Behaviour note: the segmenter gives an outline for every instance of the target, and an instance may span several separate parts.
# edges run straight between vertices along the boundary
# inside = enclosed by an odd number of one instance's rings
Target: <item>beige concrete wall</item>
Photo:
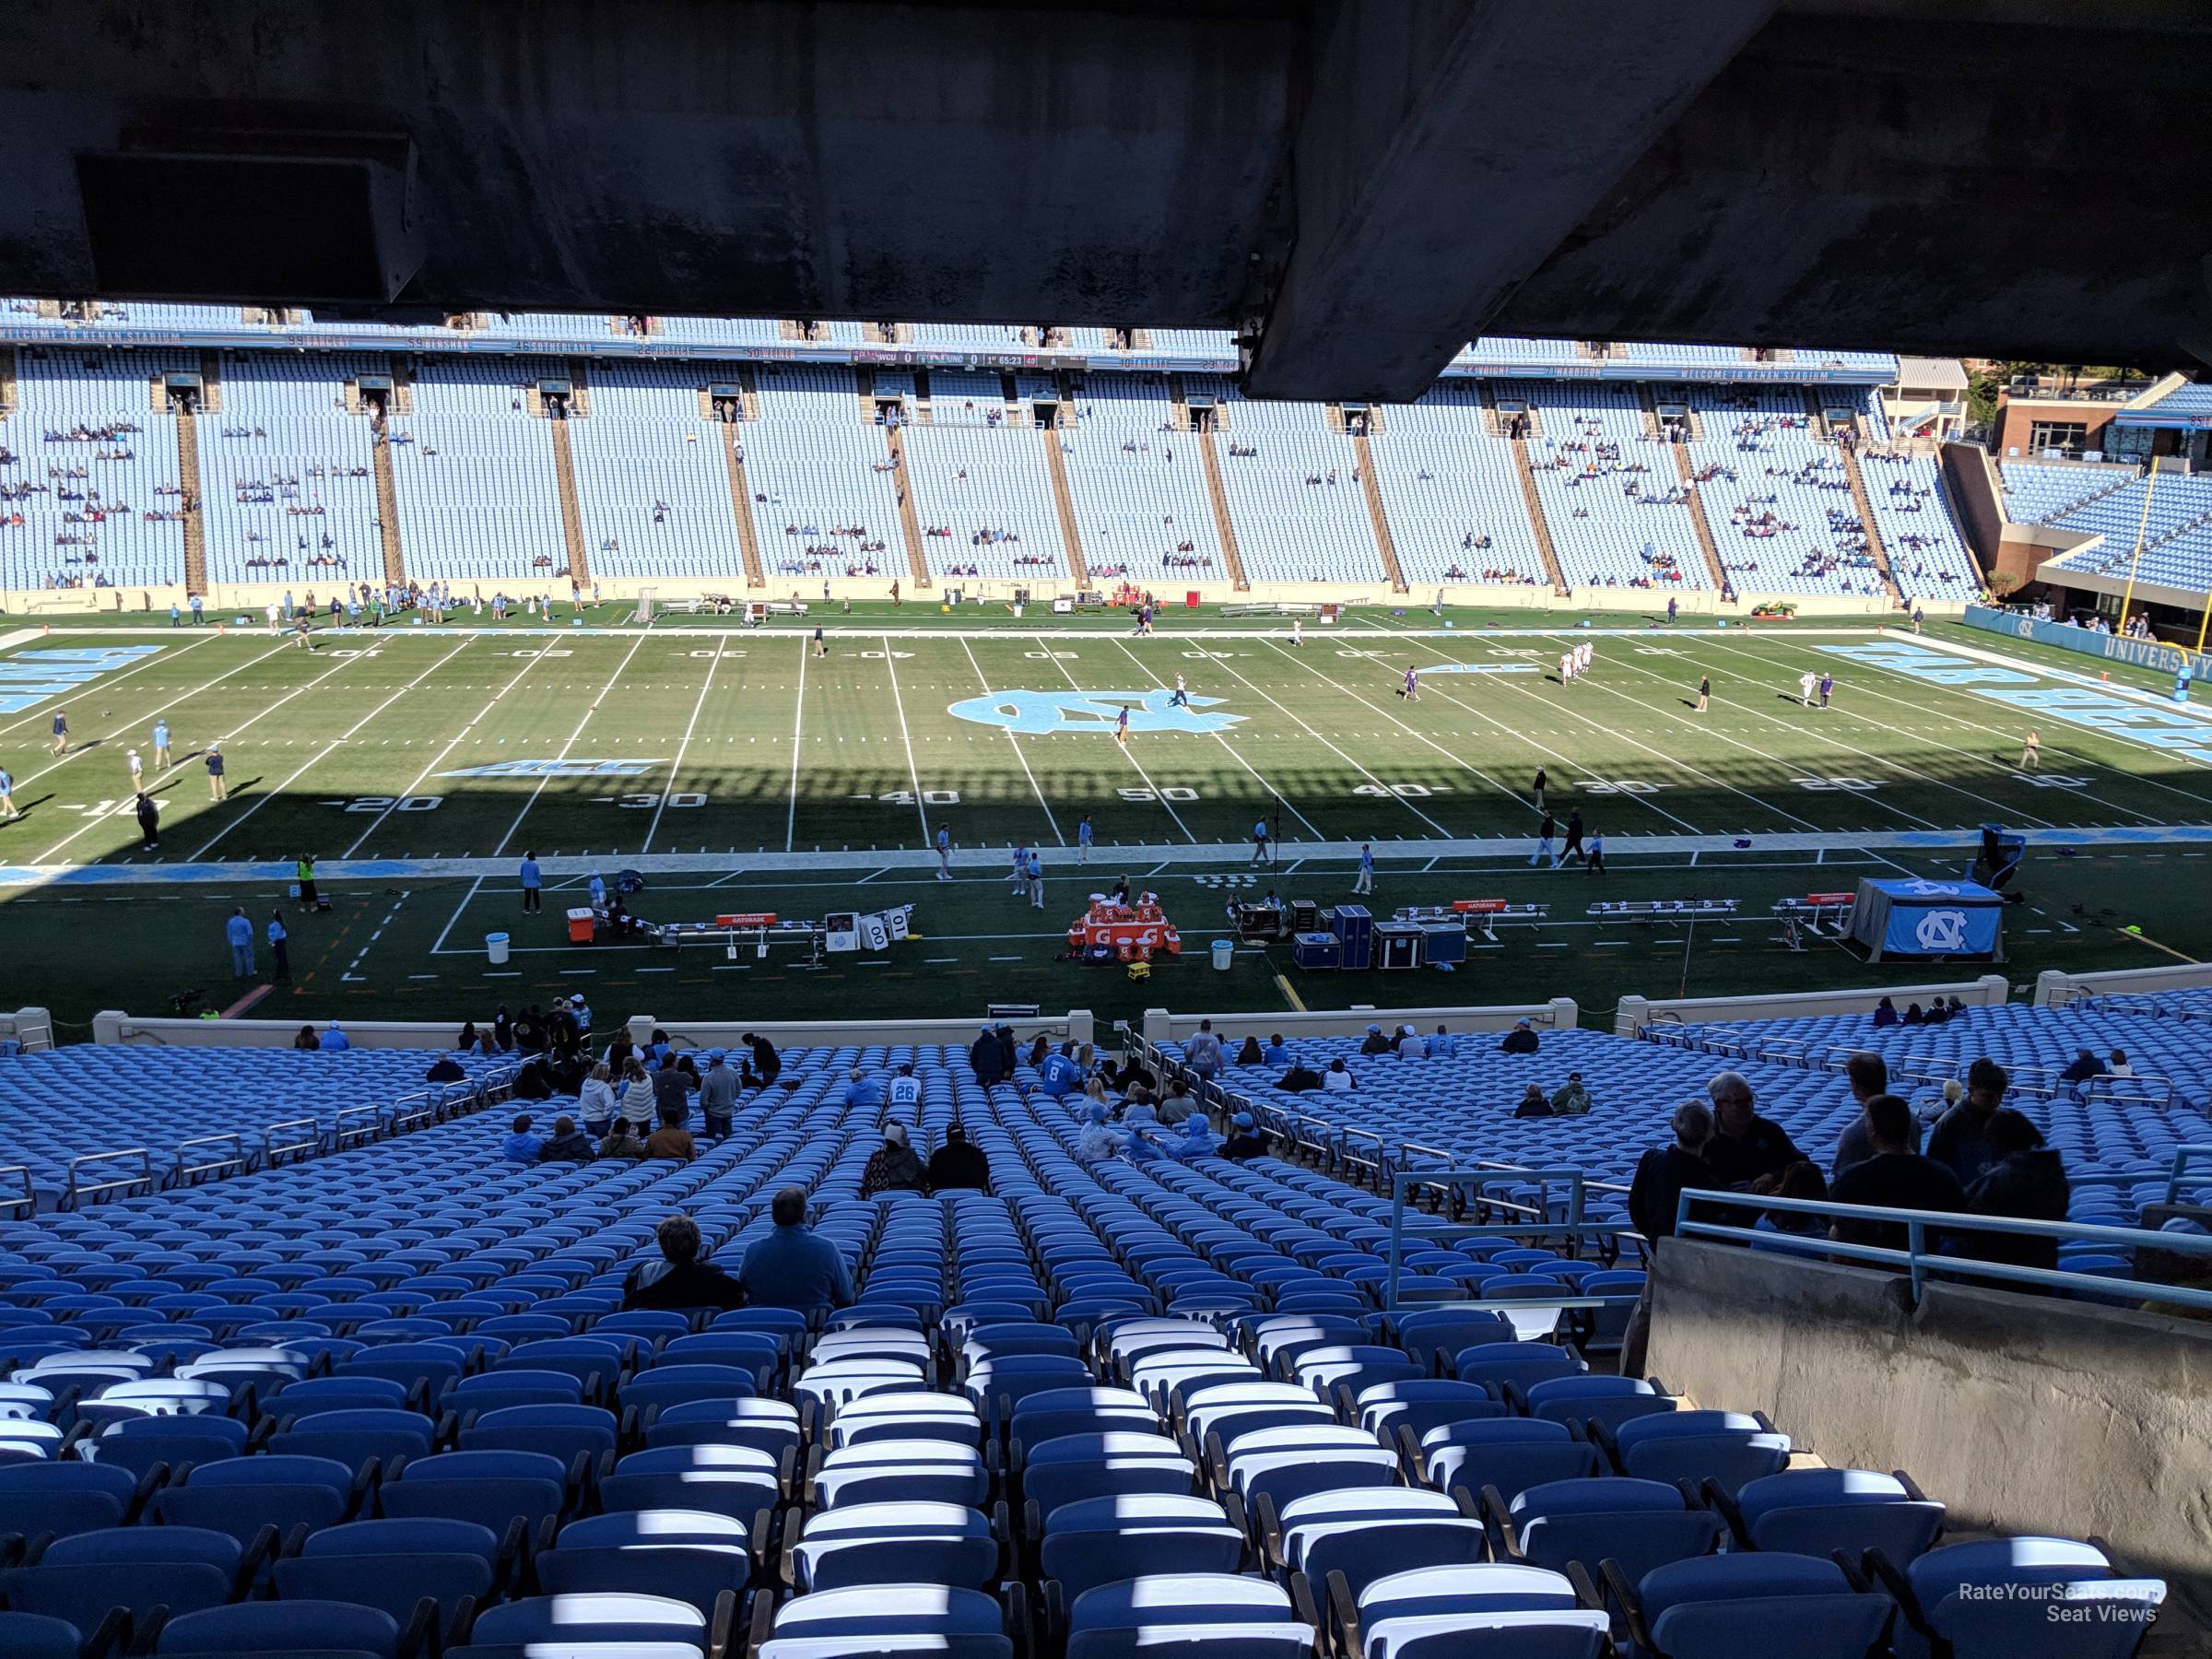
[[[1804,1449],[1831,1465],[1904,1470],[1949,1509],[1950,1529],[2104,1536],[2128,1570],[2166,1578],[2171,1588],[2160,1635],[2194,1630],[2199,1653],[2212,1621],[2212,1324],[1960,1285],[1933,1284],[1911,1309],[1902,1279],[1876,1270],[1790,1259],[1712,1242],[1671,1239],[1661,1246],[1655,1276],[1650,1373],[1706,1406],[1763,1410]]]

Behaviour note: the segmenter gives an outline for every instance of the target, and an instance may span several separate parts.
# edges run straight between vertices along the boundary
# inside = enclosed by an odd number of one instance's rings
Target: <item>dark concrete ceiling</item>
[[[0,293],[468,309],[1228,327],[1252,337],[1247,382],[1261,395],[1407,397],[1477,333],[1830,347],[2175,367],[2211,348],[2212,19],[2195,5],[2044,0],[1669,0],[1593,7],[1499,0],[878,5],[867,0],[12,0],[0,65]]]

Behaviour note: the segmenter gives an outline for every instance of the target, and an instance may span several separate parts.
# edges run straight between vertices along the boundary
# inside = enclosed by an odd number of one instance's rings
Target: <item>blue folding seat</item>
[[[1190,1493],[1195,1483],[1197,1470],[1174,1440],[1156,1433],[1110,1432],[1056,1437],[1026,1448],[1021,1477],[1024,1499],[1042,1512],[1085,1499],[1129,1493]]]
[[[679,1645],[700,1653],[724,1652],[730,1636],[731,1604],[724,1604],[718,1617],[704,1614],[689,1602],[668,1596],[625,1591],[551,1594],[506,1603],[479,1612],[464,1653],[488,1647],[508,1647],[539,1654],[603,1649],[608,1655],[664,1652]]]
[[[1608,1649],[1608,1619],[1604,1610],[1582,1606],[1573,1584],[1562,1574],[1516,1564],[1477,1564],[1416,1569],[1371,1580],[1349,1608],[1338,1598],[1335,1616],[1344,1634],[1343,1650],[1362,1659],[1594,1659]]]
[[[81,1634],[77,1626],[57,1618],[26,1611],[0,1611],[0,1652],[8,1654],[10,1659],[80,1659],[80,1649],[90,1634]]]
[[[1642,1379],[1612,1376],[1571,1375],[1548,1378],[1512,1391],[1529,1416],[1577,1425],[1595,1422],[1611,1430],[1632,1418],[1676,1410],[1677,1402]]]
[[[300,1380],[263,1396],[262,1408],[278,1418],[302,1416],[310,1413],[340,1410],[406,1410],[409,1391],[401,1382],[380,1377],[346,1375],[325,1375]]]
[[[1019,1616],[989,1594],[963,1588],[919,1585],[878,1586],[824,1592],[795,1597],[776,1610],[771,1639],[759,1649],[759,1659],[841,1659],[861,1653],[900,1659],[926,1654],[941,1659],[1010,1659],[1015,1649],[1006,1630]]]
[[[1491,1534],[1493,1558],[1560,1571],[1578,1560],[1594,1574],[1605,1559],[1618,1561],[1631,1583],[1662,1564],[1713,1553],[1721,1545],[1727,1531],[1719,1513],[1692,1506],[1678,1488],[1665,1482],[1604,1476],[1559,1480],[1525,1488],[1500,1508],[1486,1498],[1483,1515]]]
[[[206,1655],[210,1659],[246,1659],[252,1655],[365,1654],[374,1659],[398,1659],[402,1630],[390,1615],[371,1607],[335,1601],[247,1601],[171,1618],[160,1630],[153,1652],[163,1659],[182,1655]]]
[[[302,1524],[312,1531],[344,1521],[359,1502],[362,1486],[349,1466],[328,1458],[296,1455],[265,1455],[236,1458],[193,1466],[182,1485],[173,1484],[153,1493],[148,1512],[161,1524],[205,1527],[226,1533],[249,1546],[264,1524],[275,1524],[283,1536]]]
[[[1039,1558],[1043,1578],[1057,1587],[1056,1597],[1063,1606],[1092,1587],[1151,1574],[1182,1571],[1230,1573],[1238,1571],[1243,1559],[1247,1538],[1220,1505],[1203,1498],[1149,1494],[1086,1500],[1045,1513]]]
[[[620,1382],[618,1396],[621,1407],[641,1411],[705,1399],[744,1397],[759,1394],[753,1371],[724,1364],[678,1363],[654,1366],[633,1373]]]
[[[38,1557],[36,1565],[0,1571],[0,1597],[13,1610],[62,1619],[89,1635],[119,1606],[139,1622],[159,1606],[167,1606],[172,1616],[226,1604],[261,1563],[261,1556],[248,1558],[233,1536],[196,1528],[159,1526],[117,1528],[57,1538]],[[264,1542],[269,1551],[276,1547],[273,1530]],[[14,1653],[2,1641],[0,1652]]]
[[[552,1594],[628,1590],[641,1582],[650,1583],[655,1593],[686,1601],[710,1618],[723,1593],[744,1594],[755,1567],[747,1528],[730,1517],[700,1511],[649,1510],[591,1516],[571,1522],[559,1533],[556,1548],[539,1554],[533,1564],[542,1588]]]
[[[1329,1403],[1357,1396],[1364,1388],[1383,1383],[1414,1381],[1427,1373],[1401,1349],[1370,1345],[1334,1345],[1304,1349],[1291,1362],[1294,1380]]]
[[[984,1429],[973,1404],[959,1396],[924,1391],[894,1392],[866,1394],[837,1409],[828,1424],[827,1443],[833,1449],[882,1439],[942,1439],[971,1447],[980,1443]]]
[[[232,1402],[229,1390],[212,1381],[180,1381],[172,1377],[142,1379],[111,1383],[90,1398],[77,1400],[74,1412],[78,1420],[97,1427],[131,1418],[157,1417],[190,1417],[228,1412]]]
[[[1646,1415],[1623,1422],[1609,1437],[1614,1462],[1621,1473],[1641,1478],[1690,1481],[1695,1486],[1710,1480],[1724,1495],[1732,1496],[1749,1481],[1783,1471],[1790,1457],[1790,1441],[1759,1415],[1711,1409]]]
[[[1597,1448],[1576,1438],[1566,1426],[1536,1419],[1510,1418],[1462,1421],[1427,1431],[1420,1440],[1426,1483],[1447,1493],[1463,1488],[1474,1498],[1494,1487],[1505,1502],[1531,1486],[1582,1477],[1594,1473],[1598,1467]]]
[[[1930,1500],[1902,1476],[1864,1470],[1824,1468],[1785,1471],[1749,1481],[1730,1500],[1715,1486],[1707,1498],[1727,1516],[1746,1547],[1819,1556],[1841,1550],[1854,1559],[1868,1549],[1879,1549],[1894,1564],[1905,1567],[1932,1547],[1943,1525],[1946,1506]]]
[[[56,1397],[52,1390],[40,1384],[0,1382],[0,1420],[46,1420],[52,1417]]]
[[[70,1460],[0,1464],[0,1535],[18,1533],[31,1536],[43,1531],[63,1536],[122,1524],[134,1516],[151,1486],[128,1470],[108,1465]]]
[[[344,1464],[358,1473],[374,1463],[388,1466],[398,1460],[429,1456],[438,1432],[438,1424],[418,1412],[381,1409],[347,1409],[313,1412],[287,1419],[286,1426],[269,1439],[270,1451],[277,1454],[328,1458]]]
[[[1458,1352],[1453,1358],[1453,1372],[1461,1381],[1479,1382],[1498,1396],[1508,1382],[1524,1389],[1538,1382],[1559,1376],[1583,1373],[1587,1367],[1569,1349],[1537,1342],[1494,1342],[1477,1345]]]
[[[529,1535],[566,1510],[574,1499],[570,1488],[571,1471],[556,1457],[534,1451],[471,1451],[429,1455],[407,1462],[395,1479],[386,1478],[380,1487],[379,1502],[384,1515],[394,1518],[441,1518],[473,1522],[503,1538],[518,1518]]]
[[[465,1362],[460,1350],[438,1341],[393,1343],[375,1346],[347,1359],[336,1368],[338,1375],[382,1377],[400,1382],[411,1392],[420,1386],[430,1399],[438,1397],[461,1376]]]
[[[772,1335],[734,1331],[710,1331],[674,1337],[660,1349],[655,1368],[677,1364],[730,1365],[749,1371],[754,1376],[756,1393],[766,1393],[782,1363],[782,1347]]]
[[[1430,1429],[1453,1422],[1504,1416],[1507,1407],[1479,1384],[1448,1379],[1426,1378],[1376,1383],[1358,1393],[1354,1401],[1360,1427],[1389,1443],[1395,1443],[1400,1434],[1410,1432],[1416,1441]]]
[[[451,1626],[465,1598],[481,1606],[508,1577],[519,1559],[519,1547],[503,1552],[500,1539],[484,1527],[465,1520],[360,1520],[310,1534],[300,1554],[276,1561],[273,1578],[278,1597],[288,1601],[317,1600],[355,1604],[382,1609],[406,1630],[424,1596],[436,1603],[438,1630]]]
[[[158,1464],[167,1466],[172,1477],[184,1465],[217,1461],[244,1453],[251,1433],[248,1425],[230,1418],[203,1415],[192,1417],[159,1417],[126,1418],[113,1424],[92,1440],[80,1441],[76,1449],[79,1458],[124,1468],[143,1477]]]
[[[1178,1573],[1099,1586],[1076,1598],[1067,1608],[1065,1651],[1069,1659],[1132,1659],[1139,1653],[1169,1652],[1188,1659],[1307,1659],[1315,1641],[1315,1625],[1294,1616],[1290,1595],[1269,1581],[1223,1574]]]
[[[1926,1551],[1906,1568],[1888,1561],[1879,1551],[1869,1551],[1866,1560],[1899,1607],[1894,1643],[1899,1659],[1930,1659],[1930,1654],[1950,1654],[1956,1659],[1997,1659],[2030,1652],[2040,1659],[2126,1659],[2141,1647],[2168,1588],[2162,1579],[2122,1576],[2097,1545],[2057,1537],[2021,1536],[1956,1544]],[[2058,1603],[2084,1609],[2079,1620],[2053,1621],[2050,1609]]]
[[[559,1371],[573,1376],[588,1390],[608,1398],[626,1370],[625,1347],[610,1335],[605,1337],[588,1335],[522,1341],[490,1367],[494,1373],[503,1370]]]
[[[1481,1561],[1487,1546],[1483,1526],[1443,1494],[1423,1488],[1382,1488],[1317,1493],[1288,1502],[1279,1509],[1280,1558],[1286,1566],[1305,1575],[1317,1601],[1332,1594],[1331,1574],[1341,1575],[1344,1588],[1355,1598],[1372,1580],[1399,1571]]]
[[[867,1441],[830,1451],[821,1461],[810,1485],[818,1507],[831,1508],[853,1503],[891,1501],[933,1501],[981,1506],[989,1493],[991,1477],[977,1448],[937,1439],[888,1439]]]
[[[1885,1640],[1897,1606],[1887,1596],[1864,1592],[1837,1561],[1783,1552],[1750,1551],[1679,1560],[1653,1569],[1632,1586],[1618,1566],[1607,1566],[1603,1575],[1608,1599],[1618,1607],[1630,1629],[1635,1659],[1726,1659],[1749,1652],[1788,1652],[1795,1659],[1863,1659]]]
[[[1100,1432],[1116,1430],[1145,1431],[1158,1428],[1159,1416],[1142,1395],[1130,1389],[1087,1386],[1029,1394],[1015,1408],[1007,1424],[1009,1435],[1028,1444],[1070,1433]]]
[[[800,1440],[800,1424],[794,1408],[783,1401],[752,1398],[695,1400],[659,1409],[645,1431],[645,1443],[649,1448],[707,1443],[750,1447],[778,1460],[796,1452]]]
[[[582,1404],[583,1388],[580,1380],[564,1371],[526,1370],[502,1370],[464,1377],[443,1394],[439,1409],[466,1416],[517,1406]]]
[[[594,1460],[616,1450],[619,1425],[614,1414],[601,1406],[570,1404],[508,1406],[482,1411],[465,1421],[456,1437],[459,1450],[535,1452],[567,1460],[584,1453]]]
[[[605,1511],[695,1509],[727,1515],[751,1527],[759,1515],[777,1505],[781,1494],[776,1460],[749,1447],[689,1445],[652,1448],[622,1457],[599,1485],[600,1502]]]
[[[806,1592],[875,1584],[935,1584],[982,1589],[991,1586],[1000,1571],[1004,1544],[980,1512],[962,1505],[925,1501],[888,1501],[845,1505],[811,1515],[791,1553],[798,1589]]]

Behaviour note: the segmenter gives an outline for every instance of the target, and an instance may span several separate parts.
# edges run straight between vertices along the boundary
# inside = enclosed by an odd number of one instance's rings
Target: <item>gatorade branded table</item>
[[[2002,961],[2001,912],[2005,900],[2000,894],[1978,884],[1910,878],[1860,879],[1849,925],[1849,937],[1868,948],[1870,961],[1890,958],[1958,958]]]
[[[1095,894],[1086,913],[1068,928],[1070,950],[1084,953],[1103,948],[1124,962],[1150,961],[1159,951],[1179,956],[1182,945],[1178,931],[1168,923],[1154,894],[1145,892],[1131,905],[1123,905]]]

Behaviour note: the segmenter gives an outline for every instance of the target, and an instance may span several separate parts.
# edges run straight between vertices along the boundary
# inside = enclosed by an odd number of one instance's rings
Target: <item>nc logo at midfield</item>
[[[1193,695],[1186,705],[1171,703],[1173,693],[1164,688],[1141,692],[1007,690],[971,699],[950,705],[948,712],[958,718],[1003,728],[1012,734],[1040,735],[1065,733],[1112,733],[1126,707],[1131,732],[1216,733],[1240,723],[1243,716],[1199,712],[1223,700]]]

